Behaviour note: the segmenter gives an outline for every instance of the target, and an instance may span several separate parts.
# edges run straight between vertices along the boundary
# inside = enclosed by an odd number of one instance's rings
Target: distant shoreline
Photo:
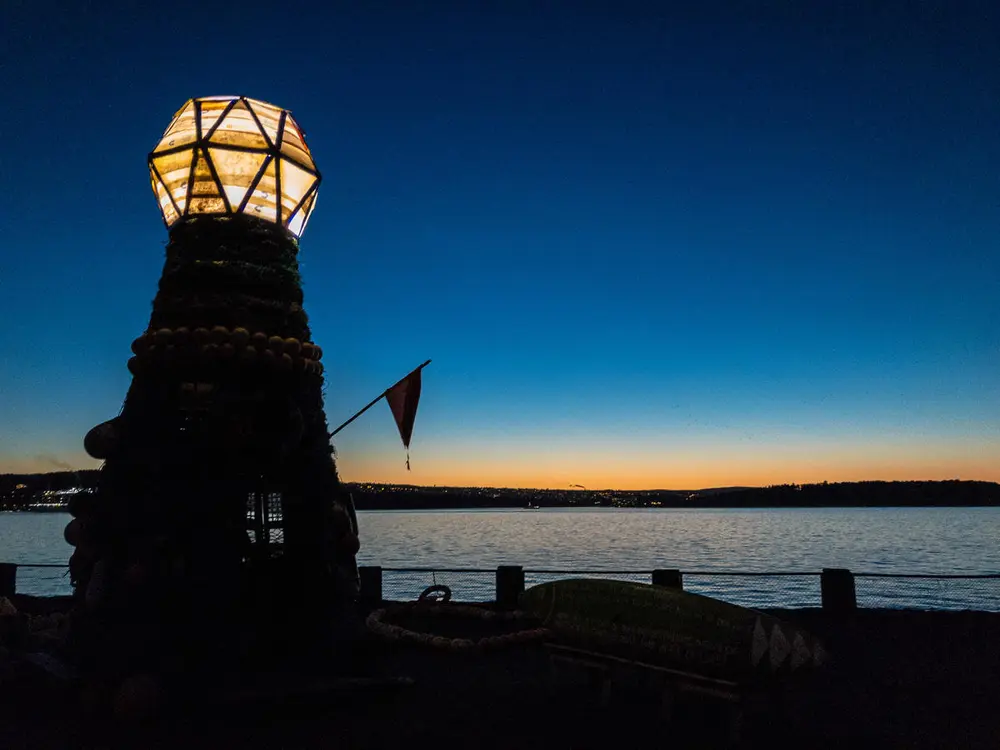
[[[1000,506],[1000,483],[953,479],[955,480],[889,482],[881,481],[775,485],[768,487],[726,487],[695,490],[591,490],[580,488],[550,490],[485,487],[428,487],[413,485],[376,484],[369,482],[344,482],[343,489],[352,496],[357,510],[425,510],[507,508],[576,508],[599,507],[626,508],[768,508],[987,507]],[[43,474],[0,474],[0,510],[57,511],[76,494],[94,492],[101,472],[91,469],[77,472],[66,471]]]
[[[866,482],[779,485],[760,488],[713,488],[698,490],[589,490],[583,489],[549,490],[460,487],[432,487],[362,483],[344,483],[343,490],[352,496],[357,510],[437,510],[579,508],[659,508],[682,509],[912,507],[1000,507],[1000,483],[963,480],[940,481]],[[98,471],[27,475],[0,475],[0,510],[47,512],[66,510],[66,502],[76,495],[93,492],[97,485]]]
[[[562,510],[566,511],[581,510],[745,510],[765,510],[848,509],[928,509],[932,508],[947,509],[958,509],[1000,507],[1000,503],[982,504],[917,505],[908,504],[900,505],[875,504],[871,505],[707,505],[611,506],[594,506],[578,505],[556,506],[542,506],[530,509],[507,506],[421,506],[395,507],[356,507],[357,512],[481,511],[503,511]],[[0,508],[0,515],[11,513],[69,513],[68,506],[44,508],[27,507],[21,508]]]

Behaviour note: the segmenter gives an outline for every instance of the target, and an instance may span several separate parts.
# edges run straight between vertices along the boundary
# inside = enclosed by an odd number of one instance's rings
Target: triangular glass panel
[[[306,216],[301,209],[295,213],[288,222],[288,228],[291,233],[297,237],[301,236],[304,229]]]
[[[240,187],[229,185],[224,185],[223,188],[232,212],[237,212],[246,194],[246,189]]]
[[[210,147],[207,150],[221,182],[225,193],[229,200],[232,210],[237,210],[241,203],[246,193],[267,157],[265,153],[240,151]]]
[[[167,226],[172,225],[179,217],[177,210],[171,201],[170,193],[151,168],[150,175],[152,189],[160,207],[162,215]]]
[[[302,141],[295,137],[284,137],[281,146],[281,155],[307,169],[311,169],[315,171],[315,165],[310,154]]]
[[[287,208],[284,214],[288,215],[301,201],[316,181],[316,177],[283,157],[280,162],[282,202]]]
[[[175,203],[178,207],[182,216],[187,216],[187,182],[185,181],[170,191]]]
[[[230,100],[201,100],[201,130],[203,138],[207,136],[230,104]]]
[[[289,228],[297,236],[301,236],[315,207],[318,192],[314,190],[313,192],[289,223]],[[296,229],[291,228],[293,223],[299,228]]]
[[[244,212],[253,215],[273,221],[277,221],[277,198],[275,193],[276,189],[276,165],[273,160],[267,166],[261,179],[250,197]]]
[[[186,191],[186,185],[189,179],[191,162],[194,157],[194,149],[186,149],[182,151],[152,158],[152,162],[163,181],[166,188],[172,195],[183,183]]]
[[[236,147],[256,149],[267,149],[267,143],[250,112],[242,101],[238,101],[230,111],[221,121],[218,127],[209,140],[211,144],[226,145]]]
[[[195,122],[194,104],[191,100],[179,111],[154,150],[154,153],[195,142],[197,136]]]
[[[251,108],[256,115],[262,126],[272,144],[277,143],[277,134],[282,110],[272,105],[256,100],[248,100]]]
[[[316,171],[316,167],[300,129],[292,118],[288,116],[282,136],[281,151],[283,155],[309,170]]]
[[[207,157],[199,150],[199,157],[195,165],[194,176],[194,181],[192,191],[192,196],[204,196],[221,197],[221,193],[217,184],[212,174],[210,164]]]
[[[150,175],[153,192],[156,196],[158,201],[164,197],[169,196],[170,192],[168,188],[156,173],[150,168]]]
[[[170,196],[165,193],[160,197],[159,202],[162,215],[167,226],[173,225],[179,217],[177,212],[170,200]]]

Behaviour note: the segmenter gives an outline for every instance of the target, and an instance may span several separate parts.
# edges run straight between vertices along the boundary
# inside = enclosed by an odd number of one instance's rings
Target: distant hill
[[[772,507],[844,507],[921,506],[927,507],[1000,506],[1000,483],[951,480],[891,482],[880,481],[801,485],[782,485],[759,488],[712,488],[704,490],[599,490],[533,490],[478,488],[397,487],[381,485],[347,485],[359,509],[400,509],[501,507],[508,508],[532,506],[547,507],[595,507],[735,508]]]
[[[728,487],[708,488],[693,490],[667,490],[670,492],[685,494],[696,494],[700,496],[705,496],[740,491],[759,489],[754,487],[736,486]]]
[[[86,488],[96,487],[99,471],[95,469],[74,471],[63,471],[35,474],[0,474],[0,499],[16,493],[21,494],[29,494],[44,491],[57,491],[70,489],[75,487]]]
[[[944,481],[871,481],[796,485],[792,484],[756,488],[728,487],[693,490],[592,490],[580,489],[550,490],[503,488],[437,487],[364,483],[345,483],[345,490],[351,493],[358,509],[434,509],[564,507],[762,508],[771,507],[856,507],[905,506],[928,507],[1000,506],[1000,483],[980,481],[948,480]],[[33,507],[63,502],[69,490],[89,490],[96,487],[99,470],[83,470],[75,472],[55,472],[43,474],[0,474],[0,510],[29,510]]]
[[[797,485],[781,485],[762,488],[745,489],[707,497],[696,496],[692,501],[702,507],[929,507],[1000,506],[1000,484],[995,482],[956,480],[939,481],[870,481]]]

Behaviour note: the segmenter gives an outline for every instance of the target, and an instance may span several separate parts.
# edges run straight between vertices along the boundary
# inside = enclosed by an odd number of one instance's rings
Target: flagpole
[[[328,437],[331,438],[355,420],[385,397],[388,392],[408,378],[414,373],[422,369],[431,363],[430,358],[384,391],[346,421],[329,434]]]

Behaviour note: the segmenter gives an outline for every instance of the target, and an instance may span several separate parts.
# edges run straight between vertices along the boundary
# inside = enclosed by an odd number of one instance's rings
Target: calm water
[[[607,509],[512,511],[377,511],[359,513],[362,541],[359,563],[394,568],[493,568],[500,564],[520,564],[529,570],[647,571],[656,568],[679,568],[685,571],[789,571],[816,572],[825,567],[844,567],[867,573],[979,574],[1000,572],[1000,508],[874,508],[866,509],[769,509],[743,510]],[[987,608],[1000,611],[1000,580],[952,582],[858,578],[857,586],[860,605]],[[820,602],[818,577],[754,578],[685,574],[685,588],[754,606],[815,606]],[[0,561],[27,563],[65,563],[71,551],[61,536],[69,515],[53,513],[0,513]],[[425,586],[438,581],[452,586],[457,598],[487,598],[493,587],[493,574],[406,574],[385,573],[386,595],[411,599]],[[40,594],[68,593],[69,583],[62,570],[20,570],[19,591]],[[528,574],[528,584],[557,576]]]

